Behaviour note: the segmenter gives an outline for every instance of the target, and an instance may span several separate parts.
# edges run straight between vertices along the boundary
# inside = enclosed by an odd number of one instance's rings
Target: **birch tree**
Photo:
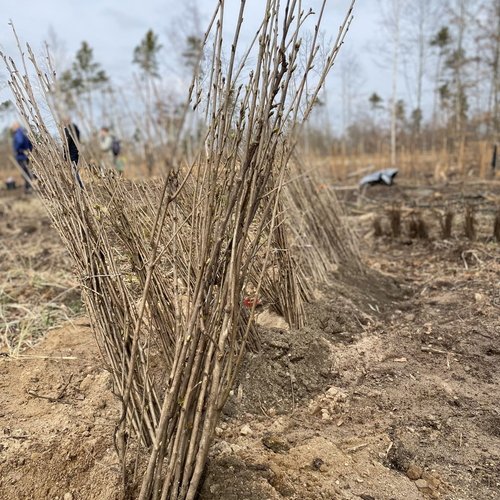
[[[404,62],[411,67],[409,72],[405,75],[410,89],[413,107],[411,114],[412,127],[415,133],[419,136],[424,115],[423,104],[423,99],[425,79],[429,72],[429,65],[430,53],[432,48],[429,44],[429,40],[437,29],[439,21],[443,11],[443,0],[420,0],[416,2],[405,2],[402,25],[403,34],[402,45],[404,49]]]
[[[352,124],[353,120],[353,110],[355,101],[359,98],[360,93],[359,89],[363,86],[364,81],[361,64],[355,54],[347,51],[343,55],[345,56],[340,67],[341,91],[342,105],[342,120],[343,138],[342,145],[344,154],[347,154],[347,136],[346,132]]]
[[[484,5],[484,16],[478,20],[479,34],[478,39],[481,53],[483,56],[483,76],[486,83],[487,113],[488,119],[487,124],[488,130],[488,134],[494,142],[500,142],[500,0],[487,0]]]
[[[387,0],[381,4],[381,13],[383,25],[388,37],[392,61],[391,66],[392,78],[392,85],[390,109],[390,144],[391,156],[390,161],[393,168],[397,163],[397,112],[398,90],[398,84],[401,54],[401,38],[402,16],[407,0]]]

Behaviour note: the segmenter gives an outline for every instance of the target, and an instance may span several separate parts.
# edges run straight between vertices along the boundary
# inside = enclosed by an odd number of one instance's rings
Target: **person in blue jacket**
[[[17,162],[21,168],[25,182],[25,192],[31,192],[32,186],[32,174],[29,165],[28,151],[32,151],[33,147],[24,129],[20,125],[19,123],[15,122],[11,127],[14,154]]]

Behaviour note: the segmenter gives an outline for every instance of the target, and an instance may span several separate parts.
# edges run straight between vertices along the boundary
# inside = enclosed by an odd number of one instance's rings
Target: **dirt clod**
[[[245,425],[241,427],[240,432],[241,435],[244,436],[250,436],[254,433],[253,432],[251,428],[248,424],[245,424]]]
[[[422,490],[423,489],[428,489],[429,487],[429,486],[428,482],[424,479],[417,479],[415,482],[416,487]]]
[[[419,466],[414,464],[411,464],[407,470],[406,473],[409,479],[413,480],[417,480],[421,478],[423,473],[423,469]]]
[[[265,447],[271,450],[276,453],[283,453],[289,451],[290,445],[281,437],[275,434],[268,434],[262,438],[262,442]]]
[[[311,465],[314,470],[321,470],[322,466],[324,465],[324,461],[320,458],[314,458]]]

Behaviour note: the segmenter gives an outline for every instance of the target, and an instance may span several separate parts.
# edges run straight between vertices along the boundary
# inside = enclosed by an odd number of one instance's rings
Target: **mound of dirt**
[[[296,331],[265,330],[261,332],[262,350],[257,353],[249,353],[240,371],[239,380],[224,408],[224,415],[232,417],[246,413],[255,414],[280,414],[292,411],[297,404],[309,398],[333,382],[332,365],[332,355],[329,343],[318,332],[309,329]]]

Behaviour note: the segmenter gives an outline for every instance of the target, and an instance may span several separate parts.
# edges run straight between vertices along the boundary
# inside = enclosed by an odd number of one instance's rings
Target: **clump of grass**
[[[466,205],[465,209],[464,222],[464,231],[465,237],[471,240],[475,240],[476,236],[476,230],[475,226],[476,224],[474,210],[471,205]]]

